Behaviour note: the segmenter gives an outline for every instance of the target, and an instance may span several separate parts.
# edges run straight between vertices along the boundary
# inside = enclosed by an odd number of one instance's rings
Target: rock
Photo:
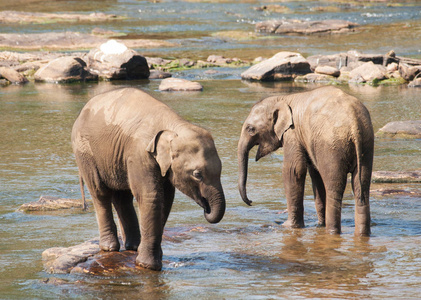
[[[154,69],[150,71],[149,79],[163,79],[167,78],[172,77],[172,74],[168,72],[164,72],[159,70],[154,70]]]
[[[408,84],[408,87],[421,87],[421,78],[417,78],[415,79]]]
[[[267,4],[269,5],[265,5],[257,7],[253,7],[254,10],[259,11],[266,11],[276,13],[283,13],[281,14],[289,13],[290,11],[290,9],[288,7],[279,5],[277,4]]]
[[[160,92],[161,91],[202,91],[203,89],[202,85],[200,83],[178,78],[168,78],[163,80],[162,81],[159,87]]]
[[[14,84],[23,84],[28,82],[28,80],[22,75],[13,69],[6,67],[0,67],[0,77],[7,79],[9,81]]]
[[[319,66],[315,68],[315,73],[327,75],[335,77],[339,77],[340,76],[340,72],[337,68],[329,66]]]
[[[421,120],[415,120],[411,121],[400,121],[390,122],[380,129],[379,128],[378,134],[381,135],[389,135],[406,137],[415,138],[421,138]]]
[[[29,33],[25,34],[17,33],[0,33],[0,48],[6,49],[25,50],[80,50],[91,49],[107,42],[108,39],[101,36],[97,36],[93,34],[88,34],[76,32],[47,32],[45,33]],[[168,47],[174,46],[175,44],[167,41],[142,39],[124,39],[124,44],[132,48],[145,48]]]
[[[421,191],[417,191],[401,189],[373,189],[375,190],[370,190],[370,194],[372,195],[383,196],[398,196],[421,197]]]
[[[90,51],[87,57],[87,60],[90,71],[102,78],[111,80],[118,79],[144,79],[149,77],[150,73],[148,64],[145,58],[133,50],[127,48],[125,45],[114,40],[110,40],[99,47]]]
[[[56,247],[45,250],[42,254],[42,259],[45,270],[50,273],[70,273],[72,269],[80,263],[86,261],[90,257],[100,252],[99,243],[99,239],[93,239],[84,243],[74,246],[66,248],[62,247]]]
[[[273,20],[260,22],[256,24],[255,29],[256,31],[261,33],[282,34],[310,34],[333,33],[342,33],[347,32],[354,31],[358,24],[347,21],[341,20],[332,20],[310,21],[306,21],[291,19],[287,20]]]
[[[207,58],[207,62],[213,63],[216,64],[230,64],[233,60],[229,58],[226,58],[222,56],[216,55],[211,55]]]
[[[398,64],[394,62],[389,64],[388,64],[386,68],[387,68],[387,72],[389,73],[393,73],[398,70]]]
[[[399,72],[404,79],[408,81],[411,81],[415,79],[417,75],[421,73],[421,65],[419,66],[410,66],[404,63],[400,63],[399,66]]]
[[[82,200],[78,199],[71,199],[55,197],[47,196],[42,196],[36,201],[27,203],[20,206],[19,211],[29,212],[36,211],[51,211],[64,209],[77,208],[83,208],[83,204]]]
[[[359,82],[357,83],[366,82],[370,82],[374,80],[382,80],[387,78],[386,74],[387,72],[386,68],[384,66],[375,64],[371,61],[370,61],[352,70],[350,73],[351,82]]]
[[[372,182],[379,183],[406,183],[421,182],[421,171],[398,171],[394,172],[390,171],[376,171],[372,173]]]
[[[111,252],[101,251],[99,247],[99,238],[94,238],[78,245],[67,247],[57,247],[46,249],[42,254],[42,258],[44,269],[50,273],[78,273],[94,275],[116,275],[131,274],[141,272],[145,272],[145,270],[134,263],[137,255],[137,251],[130,251],[123,248],[118,252],[116,251]],[[166,228],[163,235],[163,244],[168,243],[180,243],[185,240],[191,238],[191,234],[198,231],[205,232],[209,229],[199,226],[190,227]],[[122,241],[120,236],[120,244],[125,245]]]
[[[300,76],[296,77],[294,81],[297,82],[317,83],[328,83],[334,81],[335,81],[336,78],[335,77],[323,74],[310,73],[303,76]]]
[[[88,81],[97,80],[98,76],[88,71],[86,64],[81,58],[75,57],[62,57],[53,60],[44,66],[39,69],[34,75],[35,81],[47,82],[54,83],[62,83],[78,81]]]
[[[119,17],[113,14],[96,13],[86,14],[62,14],[48,13],[32,12],[10,11],[0,11],[0,23],[18,23],[35,24],[39,24],[57,22],[84,22],[88,21],[95,22],[101,21],[100,22],[111,20],[123,19],[123,17]]]
[[[255,65],[251,67],[247,70],[241,74],[242,79],[249,80],[267,81],[288,80],[294,79],[298,75],[303,75],[311,73],[310,66],[308,62],[301,54],[292,52],[279,52],[269,59]]]

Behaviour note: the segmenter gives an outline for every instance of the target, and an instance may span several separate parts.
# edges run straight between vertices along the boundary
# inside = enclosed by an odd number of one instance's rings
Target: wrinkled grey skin
[[[225,198],[220,179],[222,167],[212,137],[209,132],[184,120],[167,106],[144,92],[133,88],[124,88],[99,95],[91,99],[82,110],[73,127],[72,134],[72,145],[79,171],[91,194],[96,212],[100,235],[100,249],[108,251],[119,251],[120,245],[117,236],[117,229],[113,219],[112,204],[117,212],[122,230],[122,234],[126,249],[138,250],[136,263],[142,267],[157,270],[162,269],[162,257],[161,242],[164,227],[171,209],[176,188],[193,199],[203,208],[206,220],[211,223],[218,223],[225,213]],[[137,201],[140,215],[138,219],[133,206],[133,195]]]
[[[355,236],[366,236],[370,235],[370,218],[369,195],[373,159],[374,137],[372,125],[369,113],[363,104],[355,98],[334,87],[323,87],[309,92],[277,97],[269,97],[255,104],[243,125],[238,147],[239,177],[239,191],[244,202],[251,205],[246,192],[246,186],[249,151],[258,144],[256,161],[281,147],[284,148],[283,176],[287,201],[288,219],[283,225],[287,227],[300,228],[304,227],[303,204],[305,178],[308,169],[311,178],[320,227],[325,225],[328,232],[336,234],[341,233],[341,209],[343,194],[346,186],[348,173],[352,173],[352,185],[355,197]]]

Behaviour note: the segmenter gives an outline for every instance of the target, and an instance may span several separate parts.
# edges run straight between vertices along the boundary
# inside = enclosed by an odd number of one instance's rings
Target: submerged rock
[[[150,272],[150,270],[146,270],[136,265],[135,261],[137,255],[136,251],[125,250],[109,252],[100,250],[99,245],[99,238],[94,238],[83,243],[69,247],[55,247],[47,249],[42,253],[42,258],[44,269],[50,273],[78,273],[94,275],[108,275],[117,276],[123,273]],[[185,240],[191,238],[191,234],[198,231],[203,232],[207,231],[206,227],[196,226],[184,227],[166,229],[163,236],[163,243],[180,243]],[[124,244],[120,239],[120,245]]]
[[[396,137],[415,138],[421,138],[421,120],[413,120],[411,121],[399,121],[391,122],[387,123],[384,127],[380,128],[377,134],[380,135],[391,135]]]
[[[178,78],[167,78],[163,80],[162,81],[160,85],[159,88],[160,91],[202,91],[203,87],[200,83]]]
[[[64,209],[75,208],[83,208],[83,204],[82,200],[78,199],[69,199],[56,197],[46,196],[42,196],[36,201],[27,203],[20,206],[19,211],[29,212],[36,211],[51,211]]]
[[[376,183],[406,183],[421,182],[421,171],[376,171],[372,173],[372,181]]]
[[[256,31],[261,33],[280,34],[310,34],[333,33],[343,33],[347,32],[354,31],[358,24],[343,20],[332,20],[310,21],[297,20],[293,19],[287,20],[272,20],[260,22],[256,24],[255,29]]]

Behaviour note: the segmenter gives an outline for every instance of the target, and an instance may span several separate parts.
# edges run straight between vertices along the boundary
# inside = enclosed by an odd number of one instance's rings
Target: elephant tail
[[[87,209],[87,204],[85,196],[84,187],[84,183],[83,178],[79,172],[79,183],[81,192],[82,200],[82,205],[83,211],[86,211]]]
[[[372,150],[368,149],[370,146],[366,149],[365,149],[363,140],[357,138],[355,141],[355,146],[357,162],[356,170],[353,173],[353,186],[354,194],[357,200],[359,206],[363,206],[369,204],[369,192],[371,180],[372,164]]]

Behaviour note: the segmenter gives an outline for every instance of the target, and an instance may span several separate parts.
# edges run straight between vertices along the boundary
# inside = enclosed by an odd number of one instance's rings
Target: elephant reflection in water
[[[366,236],[370,235],[370,215],[369,194],[373,160],[374,142],[374,134],[369,112],[359,100],[335,87],[322,87],[312,91],[284,96],[275,96],[264,99],[253,106],[249,115],[243,125],[238,146],[239,180],[239,191],[244,202],[251,206],[252,201],[248,199],[246,191],[248,160],[249,151],[258,144],[256,161],[281,147],[284,149],[283,176],[287,201],[288,219],[283,225],[287,227],[299,228],[304,227],[304,208],[303,203],[305,179],[308,170],[311,177],[319,225],[324,226],[329,233],[341,234],[341,210],[342,200],[347,181],[347,174],[352,173],[352,185],[355,198],[355,236]]]

